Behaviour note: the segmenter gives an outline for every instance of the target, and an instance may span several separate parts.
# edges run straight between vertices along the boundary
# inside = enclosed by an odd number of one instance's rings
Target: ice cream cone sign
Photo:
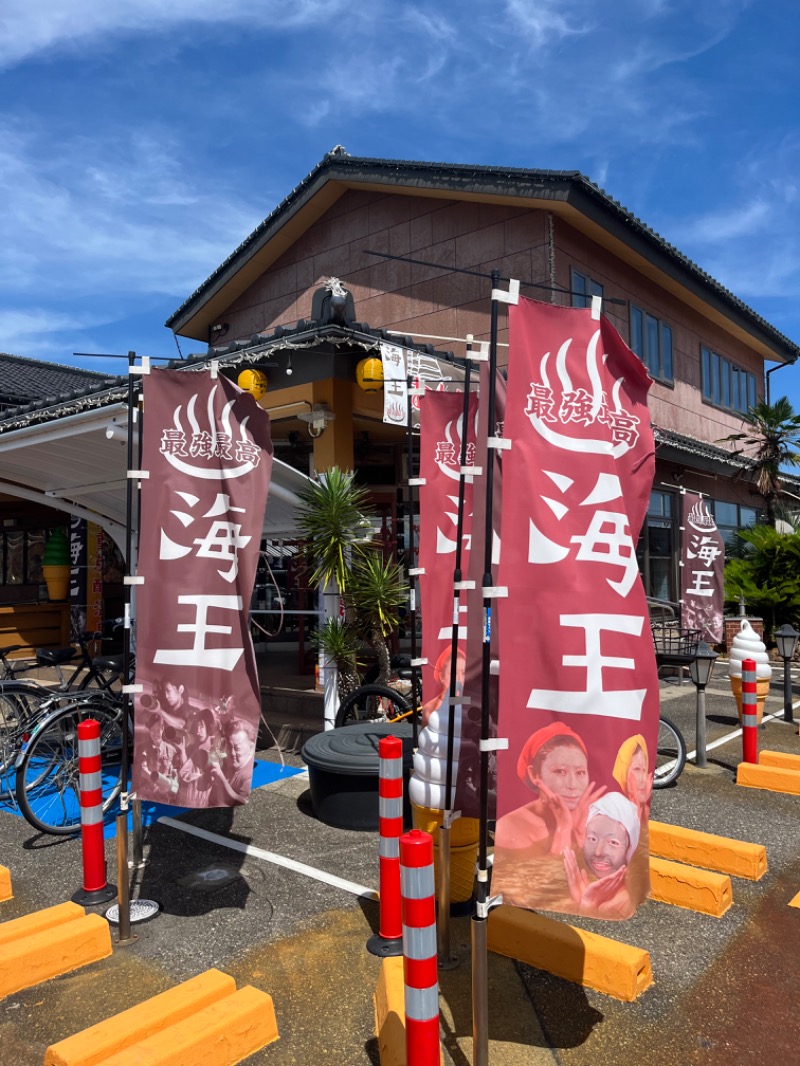
[[[763,714],[765,701],[768,694],[772,670],[766,650],[766,646],[752,627],[747,619],[741,619],[739,632],[734,636],[729,653],[729,674],[731,690],[736,699],[738,715],[740,720],[742,716],[742,664],[745,659],[755,660],[756,665],[757,689],[757,720],[760,725]]]

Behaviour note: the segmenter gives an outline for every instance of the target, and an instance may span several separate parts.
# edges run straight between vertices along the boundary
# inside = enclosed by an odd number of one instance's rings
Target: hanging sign
[[[408,417],[408,390],[406,364],[404,349],[397,345],[382,343],[381,348],[384,382],[384,408],[383,419],[384,423],[406,426]]]
[[[260,693],[248,621],[272,463],[269,417],[250,395],[222,376],[214,380],[210,374],[155,370],[144,381],[143,472],[138,575],[145,579],[137,594],[137,681],[144,689],[136,698],[133,790],[140,799],[200,808],[242,804],[249,796],[260,708]]]
[[[725,556],[724,541],[704,500],[697,494],[683,492],[682,497],[681,596],[681,624],[685,629],[700,630],[700,639],[713,643],[723,641],[723,601]]]
[[[497,815],[492,889],[507,903],[613,920],[629,917],[649,893],[648,821],[659,708],[657,674],[645,595],[638,571],[635,546],[647,509],[654,471],[654,442],[646,404],[650,378],[606,318],[594,319],[590,310],[563,308],[522,299],[510,309],[510,357],[505,435],[513,440],[503,468],[502,543],[498,580],[509,596],[500,600],[500,696],[498,733],[509,745],[497,754]]]

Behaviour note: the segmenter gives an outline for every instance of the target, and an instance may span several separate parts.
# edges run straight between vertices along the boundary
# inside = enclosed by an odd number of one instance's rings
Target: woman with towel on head
[[[502,853],[503,859],[518,862],[544,855],[561,855],[565,849],[581,848],[589,805],[606,791],[604,787],[598,788],[589,779],[587,751],[583,740],[564,723],[556,722],[533,733],[522,748],[517,765],[518,776],[536,795],[535,800],[499,818],[495,830],[495,855]]]

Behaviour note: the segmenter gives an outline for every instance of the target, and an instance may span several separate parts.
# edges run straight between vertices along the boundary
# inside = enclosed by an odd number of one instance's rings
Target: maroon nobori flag
[[[648,821],[659,708],[656,666],[645,597],[634,549],[647,508],[654,471],[654,443],[646,403],[650,382],[643,367],[605,318],[594,319],[591,311],[556,307],[522,299],[510,312],[510,357],[505,434],[514,442],[504,461],[501,556],[498,583],[508,589],[508,600],[501,600],[499,737],[508,737],[509,748],[497,756],[497,814],[492,890],[512,904],[605,918],[628,918],[649,892]]]
[[[442,392],[428,391],[420,399],[420,475],[424,482],[420,489],[420,538],[419,555],[422,628],[423,684],[422,730],[415,765],[412,798],[418,805],[439,809],[446,809],[444,761],[446,757],[448,720],[447,704],[450,688],[454,602],[453,578],[455,564],[461,455],[465,429],[463,425],[464,392]],[[471,553],[472,516],[475,487],[471,475],[465,480],[461,562],[462,573],[466,575]],[[467,633],[467,597],[463,590],[460,594],[459,628],[457,662],[457,693],[462,692]],[[471,467],[475,462],[477,395],[472,394],[469,399],[466,433],[466,466]],[[458,758],[458,741],[454,746],[454,763]],[[460,723],[457,719],[455,734],[458,738]]]
[[[251,397],[226,378],[201,373],[155,370],[144,381],[143,469],[149,475],[142,485],[138,574],[146,578],[137,595],[137,681],[144,689],[136,698],[133,789],[140,799],[200,808],[242,804],[249,795],[260,708],[260,694],[248,619],[272,464],[269,417]]]
[[[486,483],[482,478],[475,490],[472,547],[468,577],[474,587],[467,592],[468,617],[470,621],[467,643],[467,661],[464,691],[469,703],[465,706],[461,726],[461,736],[455,806],[465,817],[480,818],[480,781],[483,679],[483,599],[482,580],[485,563],[486,507]],[[503,485],[503,450],[488,448],[487,441],[489,436],[503,437],[506,405],[506,381],[500,372],[496,372],[494,426],[489,428],[486,398],[488,394],[489,370],[487,363],[482,363],[480,371],[480,395],[484,400],[479,407],[478,426],[478,466],[486,470],[490,462],[494,463],[493,492],[493,523],[492,572],[496,574],[500,550],[500,525]],[[489,678],[489,736],[497,736],[498,677],[492,673]],[[489,754],[488,803],[489,819],[494,818],[496,800],[494,754]],[[492,608],[490,640],[490,658],[496,660],[499,654],[499,625],[497,606]]]
[[[682,627],[700,631],[700,639],[716,643],[723,640],[723,604],[725,556],[724,541],[708,508],[700,495],[684,491],[682,499],[681,596]]]

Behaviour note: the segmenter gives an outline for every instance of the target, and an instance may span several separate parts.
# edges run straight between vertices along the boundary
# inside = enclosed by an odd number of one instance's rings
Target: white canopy
[[[127,408],[123,403],[89,410],[33,425],[22,427],[0,434],[0,492],[41,503],[96,523],[110,535],[124,555],[126,526]],[[295,516],[300,490],[309,483],[308,477],[274,458],[264,526],[264,536],[289,538],[298,535]]]

